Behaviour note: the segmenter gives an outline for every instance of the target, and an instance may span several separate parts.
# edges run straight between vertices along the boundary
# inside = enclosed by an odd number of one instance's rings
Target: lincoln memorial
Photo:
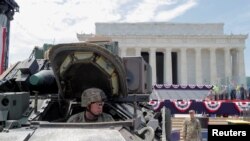
[[[128,56],[142,56],[146,62],[150,64],[152,68],[152,80],[153,84],[195,84],[199,85],[206,84],[228,84],[231,82],[246,84],[245,75],[244,50],[246,46],[245,42],[249,35],[237,35],[233,34],[227,35],[224,32],[224,23],[206,23],[202,24],[184,23],[149,22],[147,23],[96,23],[96,35],[109,37],[114,41],[119,41],[120,53],[121,57]],[[94,34],[77,34],[78,41],[84,41]]]

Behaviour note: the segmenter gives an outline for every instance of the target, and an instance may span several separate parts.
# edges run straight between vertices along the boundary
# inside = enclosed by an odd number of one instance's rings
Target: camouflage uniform
[[[183,124],[182,134],[183,136],[184,141],[200,141],[201,137],[200,138],[201,132],[201,126],[199,120],[195,118],[196,119],[192,119],[192,121],[189,117],[189,119],[186,119]]]
[[[106,99],[105,93],[100,89],[96,88],[88,88],[90,89],[86,89],[82,94],[81,99],[81,106],[83,107],[87,107],[93,102],[102,101]],[[67,122],[105,122],[114,121],[111,115],[104,113],[103,112],[100,116],[99,114],[98,117],[96,120],[92,121],[87,121],[85,118],[85,112],[81,112],[81,113],[76,114],[70,117]]]
[[[81,112],[81,113],[76,114],[70,117],[67,122],[88,122],[86,121],[84,116],[85,112]],[[112,117],[108,114],[104,113],[101,113],[103,114],[99,115],[97,120],[95,121],[92,122],[107,122],[114,121]]]

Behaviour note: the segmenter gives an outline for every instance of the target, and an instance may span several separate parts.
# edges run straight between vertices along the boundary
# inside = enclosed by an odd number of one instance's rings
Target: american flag
[[[7,30],[6,27],[1,27],[1,32],[0,47],[0,56],[1,54],[0,59],[0,74],[2,74],[4,72],[5,68],[5,58],[6,44],[6,34]]]

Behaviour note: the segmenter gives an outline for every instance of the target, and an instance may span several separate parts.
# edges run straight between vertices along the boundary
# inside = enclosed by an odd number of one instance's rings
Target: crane
[[[13,15],[14,17],[15,12],[19,12],[19,5],[13,0],[0,0],[0,74],[1,74],[7,69],[8,65],[9,47],[9,41],[10,25],[10,21],[13,20]]]

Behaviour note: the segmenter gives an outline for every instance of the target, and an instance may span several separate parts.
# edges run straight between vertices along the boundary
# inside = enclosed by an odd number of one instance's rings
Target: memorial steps
[[[209,118],[208,126],[209,125],[226,125],[229,123],[226,121],[233,118],[230,118],[218,117],[216,118]]]
[[[241,120],[238,118],[225,118],[219,117],[213,118],[215,117],[211,118],[210,116],[208,123],[208,125],[226,125],[228,124],[227,120],[233,120],[231,119],[236,120]],[[172,122],[172,129],[177,129],[181,130],[182,129],[182,125],[186,117],[173,117],[171,118]]]
[[[155,94],[152,95],[152,99],[158,99],[155,96],[159,97],[161,99],[178,99],[176,100],[181,99],[201,99],[199,100],[205,99],[209,91],[210,90],[157,90],[157,94],[153,95]]]
[[[206,98],[208,94],[208,93],[213,86],[211,85],[178,85],[170,84],[172,85],[164,84],[158,84],[154,85],[154,90],[152,94],[151,95],[151,99],[162,99],[169,100],[173,99],[180,100],[195,100],[197,99],[202,100]]]
[[[182,131],[181,133],[183,123],[186,117],[173,117],[171,118],[172,124],[172,130],[179,130],[180,132],[180,141],[183,141],[182,135]],[[233,120],[231,119],[237,120],[241,120],[237,118],[227,118],[215,117],[217,118],[212,117],[214,118],[209,118],[208,125],[226,125],[228,124],[227,120]]]

